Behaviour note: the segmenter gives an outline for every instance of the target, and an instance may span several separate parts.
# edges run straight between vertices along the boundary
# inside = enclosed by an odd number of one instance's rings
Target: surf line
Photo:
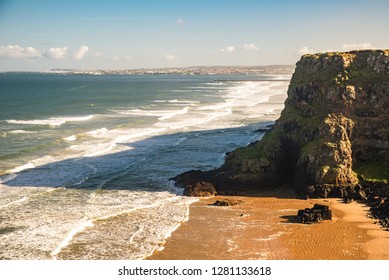
[[[130,237],[129,242],[129,243],[133,243],[134,241],[134,239],[136,236],[137,235],[141,232],[143,231],[143,225],[140,225],[134,234]]]
[[[17,200],[4,205],[0,205],[0,209],[3,208],[5,208],[18,203],[21,203],[28,200],[28,197],[24,197],[22,198]]]
[[[156,207],[162,204],[163,204],[163,202],[159,202],[154,204],[142,206],[143,207],[135,207],[131,209],[103,216],[90,219],[87,217],[85,217],[79,221],[78,225],[70,231],[67,235],[62,241],[51,253],[51,257],[55,260],[57,260],[57,255],[61,252],[63,248],[67,247],[76,234],[85,230],[86,228],[93,227],[94,223],[94,221],[103,220],[113,217],[132,212],[142,209],[146,209]],[[167,200],[170,201],[168,200],[173,200],[173,201],[178,199],[178,197],[173,197]],[[143,230],[143,227],[138,230],[136,234]],[[132,239],[133,241],[133,238],[129,238]]]
[[[56,260],[57,259],[56,257],[62,250],[64,248],[69,245],[70,242],[76,234],[84,230],[89,227],[92,227],[93,225],[93,220],[89,219],[86,217],[82,218],[79,223],[75,228],[71,230],[65,238],[60,244],[60,245],[53,250],[50,255]]]

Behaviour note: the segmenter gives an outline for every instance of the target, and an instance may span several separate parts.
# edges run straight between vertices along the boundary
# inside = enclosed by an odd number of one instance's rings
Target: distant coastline
[[[47,74],[80,75],[227,75],[290,75],[294,72],[295,65],[269,65],[267,66],[197,66],[185,67],[163,68],[150,68],[134,69],[112,70],[90,69],[64,69],[58,68],[45,71],[6,71],[0,73],[27,73],[36,74],[40,73]]]
[[[291,80],[289,79],[260,79],[256,80],[251,78],[252,79],[216,79],[213,81],[218,82],[248,82],[253,81],[270,82],[288,82]]]

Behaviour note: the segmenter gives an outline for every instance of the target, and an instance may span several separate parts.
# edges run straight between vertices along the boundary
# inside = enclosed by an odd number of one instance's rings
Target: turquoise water
[[[145,76],[104,76],[33,74],[0,74],[0,227],[5,233],[0,235],[0,258],[13,259],[48,259],[53,258],[98,259],[141,259],[163,246],[163,242],[177,226],[188,218],[188,206],[194,199],[181,196],[182,190],[175,188],[169,178],[191,169],[209,170],[220,165],[226,152],[261,138],[262,134],[254,131],[276,119],[283,106],[288,83],[271,76],[175,76],[171,75]]]

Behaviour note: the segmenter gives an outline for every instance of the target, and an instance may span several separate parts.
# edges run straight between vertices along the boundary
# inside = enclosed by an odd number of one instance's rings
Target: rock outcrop
[[[227,199],[223,199],[221,200],[217,200],[211,205],[216,206],[229,206],[227,207],[232,206],[239,205],[245,203],[241,200]]]
[[[360,181],[369,179],[389,180],[389,50],[365,50],[340,53],[336,52],[310,55],[304,55],[298,63],[290,83],[284,109],[272,130],[267,133],[262,140],[251,144],[247,147],[237,149],[226,155],[225,163],[219,169],[207,172],[188,172],[176,177],[176,182],[182,186],[192,186],[199,182],[207,182],[213,185],[219,194],[242,194],[252,191],[287,184],[294,188],[299,195],[313,194],[320,196],[320,189],[327,189],[321,196],[342,196],[347,194],[347,188],[354,190]]]
[[[216,190],[212,183],[201,181],[197,181],[192,184],[189,184],[185,185],[184,195],[188,196],[192,196],[203,197],[213,196],[216,194]]]

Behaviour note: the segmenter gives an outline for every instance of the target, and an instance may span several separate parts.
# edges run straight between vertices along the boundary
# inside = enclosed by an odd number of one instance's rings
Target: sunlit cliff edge
[[[244,194],[248,192],[284,185],[294,189],[297,195],[322,197],[333,196],[342,197],[348,192],[358,190],[365,185],[378,184],[387,185],[389,177],[389,50],[363,50],[346,52],[334,52],[305,55],[298,61],[289,86],[285,107],[273,128],[261,140],[227,154],[223,165],[218,169],[206,172],[192,171],[181,174],[175,178],[177,184],[183,186],[187,195],[232,194]]]

